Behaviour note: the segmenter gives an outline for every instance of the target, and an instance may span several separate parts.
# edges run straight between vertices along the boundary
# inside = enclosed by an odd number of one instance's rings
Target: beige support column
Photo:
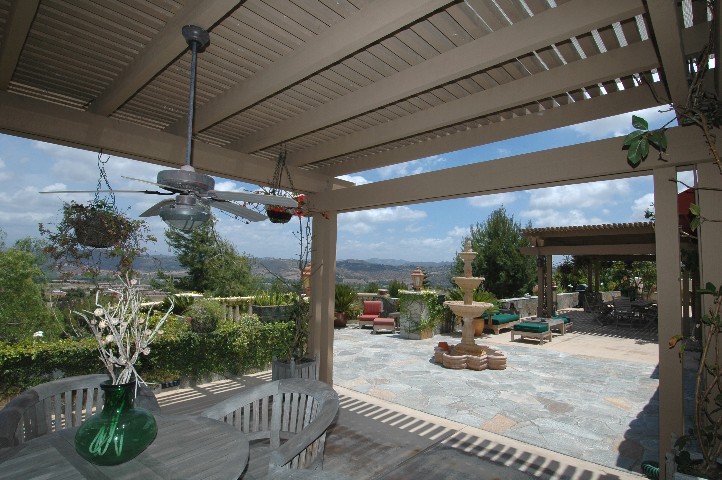
[[[682,369],[677,350],[668,348],[668,339],[675,335],[681,334],[681,291],[680,246],[678,224],[676,170],[673,166],[654,170],[654,179],[655,230],[658,295],[659,379],[659,448],[660,478],[665,478],[665,453],[670,450],[672,435],[680,436],[684,434]]]
[[[327,219],[320,215],[314,215],[313,223],[311,259],[312,270],[310,278],[311,284],[311,318],[309,328],[309,352],[313,355],[317,355],[319,363],[319,379],[329,384],[333,384],[333,347],[334,331],[333,327],[335,292],[336,263],[337,221],[337,212],[327,212]]]
[[[704,221],[697,231],[698,235],[701,286],[705,286],[709,281],[718,288],[722,282],[722,252],[719,247],[719,243],[722,238],[722,223],[715,221]],[[701,210],[702,216],[712,220],[722,220],[722,213],[719,207],[722,203],[722,175],[714,163],[708,163],[703,165],[698,165],[698,184],[700,188],[697,193],[698,204]],[[700,315],[708,314],[713,306],[713,297],[705,294],[701,299]],[[706,334],[704,327],[702,327],[701,338]],[[715,361],[711,358],[708,363]],[[715,190],[704,190],[708,188]]]

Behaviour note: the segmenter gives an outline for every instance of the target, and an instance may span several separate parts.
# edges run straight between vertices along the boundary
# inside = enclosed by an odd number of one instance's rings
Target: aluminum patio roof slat
[[[381,3],[362,0],[247,0],[238,4],[228,3],[229,14],[219,16],[211,31],[211,43],[198,60],[197,106],[211,111],[196,138],[203,142],[241,151],[248,146],[256,158],[274,159],[282,143],[295,153],[307,149],[308,161],[319,160],[312,168],[370,157],[375,166],[386,153],[428,142],[478,130],[479,142],[483,142],[485,126],[503,121],[513,124],[531,115],[522,125],[544,120],[539,113],[636,86],[628,70],[596,76],[599,85],[570,81],[569,92],[561,92],[551,84],[535,98],[500,100],[497,111],[484,110],[474,119],[471,112],[445,115],[436,121],[427,120],[433,108],[479,94],[493,96],[497,87],[507,93],[515,82],[533,83],[526,79],[586,58],[601,56],[644,39],[633,16],[645,11],[645,3],[610,1],[607,12],[590,0],[559,1],[533,0],[385,1],[389,18],[405,22],[383,31],[385,15],[367,15]],[[116,79],[135,78],[134,89],[116,95],[118,102],[106,116],[180,135],[187,108],[189,54],[180,44],[147,79],[133,70],[138,62],[153,63],[143,54],[153,48],[155,39],[168,39],[167,24],[198,7],[195,2],[163,0],[126,0],[108,3],[97,0],[41,0],[7,90],[81,109],[101,95],[113,95]],[[457,63],[460,78],[447,77],[429,68],[416,68],[424,75],[413,91],[405,92],[387,80],[421,63],[520,22],[528,23],[530,31],[567,7],[575,14],[558,20],[557,25],[599,26],[594,32],[566,32],[574,40],[549,33],[549,45],[541,44],[542,34],[536,33],[534,46],[524,50],[522,40],[494,62],[483,54],[478,72],[461,62]],[[358,39],[325,65],[320,54],[308,71],[288,60],[309,53],[308,41],[337,38],[349,23],[348,38]],[[263,77],[268,89],[253,78],[273,68],[278,61],[292,70],[287,78]],[[0,35],[4,34],[11,3],[0,0]],[[384,33],[371,38],[360,23],[352,28],[354,18],[368,18],[368,28]],[[375,92],[380,81],[377,98],[364,107],[360,89]],[[596,12],[591,23],[585,24],[583,2]],[[214,108],[228,98],[228,106],[238,102],[238,110]],[[412,13],[426,3],[435,5],[422,13]],[[453,54],[434,60],[448,65]],[[707,20],[697,13],[693,21]],[[389,126],[384,135],[373,134]],[[329,54],[336,43],[328,43]]]

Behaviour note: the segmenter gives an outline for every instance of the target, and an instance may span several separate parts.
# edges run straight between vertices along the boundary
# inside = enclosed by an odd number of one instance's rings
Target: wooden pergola
[[[328,218],[314,223],[313,234],[312,317],[310,347],[320,356],[322,380],[333,381],[333,315],[337,213],[652,174],[656,214],[655,249],[659,279],[660,339],[680,333],[679,246],[674,179],[678,169],[696,170],[700,186],[719,187],[721,176],[697,130],[669,129],[669,147],[664,159],[650,158],[633,171],[627,164],[619,137],[356,186],[337,177],[660,105],[659,99],[681,105],[686,101],[688,63],[708,41],[711,24],[705,2],[657,0],[311,0],[295,1],[273,0],[0,0],[0,132],[175,167],[183,165],[190,51],[179,31],[188,23],[208,29],[212,41],[198,60],[193,157],[198,172],[265,186],[271,181],[278,152],[285,147],[295,189],[304,193],[316,210],[328,212]],[[682,369],[675,352],[660,346],[660,444],[663,456],[672,433],[683,434]],[[720,224],[709,223],[699,232],[703,282],[715,280],[722,268],[714,243],[720,239]],[[719,204],[717,191],[701,190],[697,202],[702,206]],[[719,92],[722,79],[716,78],[709,87]]]
[[[537,315],[542,317],[544,312],[553,312],[552,263],[552,255],[568,255],[583,256],[590,260],[587,271],[588,285],[595,291],[599,291],[599,270],[594,268],[594,261],[599,259],[628,261],[641,260],[655,261],[656,248],[653,222],[638,223],[593,225],[538,228],[525,229],[520,233],[529,241],[530,247],[521,247],[521,253],[537,257],[537,283],[539,287]]]

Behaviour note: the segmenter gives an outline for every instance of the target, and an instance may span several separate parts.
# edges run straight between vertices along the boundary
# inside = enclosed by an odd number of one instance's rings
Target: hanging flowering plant
[[[85,203],[69,202],[63,203],[61,220],[54,224],[54,229],[39,223],[39,231],[48,241],[44,250],[52,258],[55,269],[59,271],[64,278],[73,276],[79,272],[97,276],[100,270],[100,263],[103,255],[118,259],[117,270],[123,276],[131,271],[133,260],[138,256],[146,252],[145,242],[153,242],[157,240],[150,232],[148,225],[143,220],[133,220],[116,206],[114,193],[109,184],[104,166],[110,158],[102,159],[102,154],[98,154],[99,179],[94,199]],[[104,185],[107,189],[101,190]]]
[[[104,305],[100,303],[100,289],[96,294],[96,309],[92,312],[74,312],[84,319],[95,337],[100,357],[111,377],[114,385],[128,383],[134,380],[143,381],[138,374],[135,365],[141,355],[147,355],[151,352],[149,346],[156,336],[163,333],[162,327],[173,310],[172,300],[167,312],[154,326],[149,323],[152,313],[152,307],[146,314],[141,311],[141,295],[135,280],[131,280],[127,277],[119,277],[122,285],[119,289],[107,289],[118,301]]]
[[[263,207],[267,216],[272,223],[288,223],[294,215],[302,217],[311,213],[307,204],[305,195],[293,192],[294,188],[292,180],[286,162],[286,151],[285,146],[279,151],[279,153],[270,188],[262,188],[260,192],[268,195],[281,196],[292,198],[299,204],[295,207],[290,207],[268,204]],[[291,190],[287,191],[281,188],[281,180],[285,170]],[[321,214],[328,219],[326,212]]]

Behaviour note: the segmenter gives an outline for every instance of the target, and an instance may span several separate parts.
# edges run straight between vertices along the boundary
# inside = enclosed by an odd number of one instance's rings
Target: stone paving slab
[[[596,343],[588,340],[584,356],[546,347],[558,340],[544,346],[496,342],[493,347],[502,349],[508,358],[508,369],[499,371],[448,370],[433,362],[433,348],[440,341],[459,343],[459,335],[438,335],[428,340],[405,340],[394,334],[371,334],[369,329],[348,328],[335,330],[334,357],[334,383],[354,391],[456,422],[597,464],[639,472],[642,461],[658,459],[658,409],[656,364],[649,361],[649,353],[633,361],[616,359],[607,351],[596,357],[588,355]],[[478,339],[476,344],[484,344],[487,339]]]

